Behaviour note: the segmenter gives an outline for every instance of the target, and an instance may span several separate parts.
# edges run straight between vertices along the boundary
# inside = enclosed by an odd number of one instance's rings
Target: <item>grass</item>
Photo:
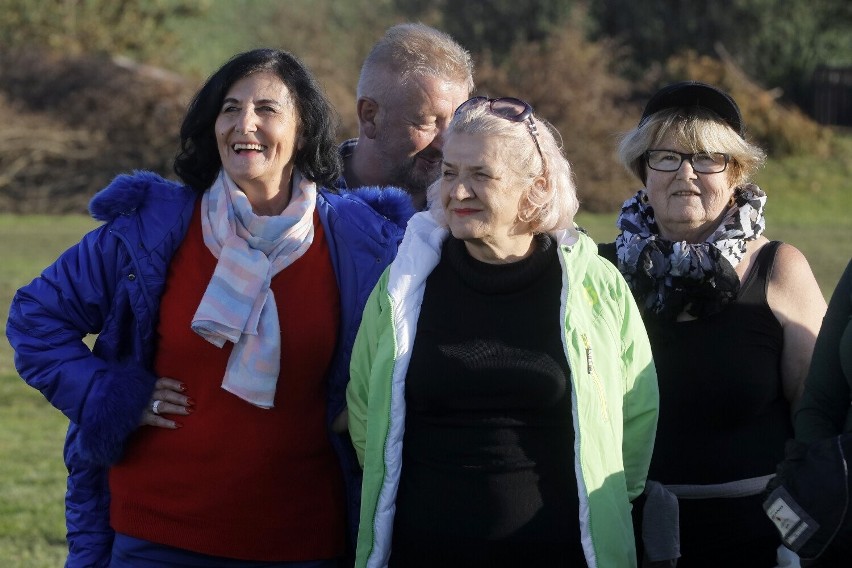
[[[62,451],[67,421],[63,415],[49,405],[39,392],[27,387],[14,371],[11,351],[4,334],[0,346],[0,556],[3,566],[29,568],[62,566],[66,555],[64,515],[65,470],[62,459]],[[54,217],[1,215],[0,220],[0,256],[0,313],[4,330],[9,304],[15,290],[38,275],[39,270],[50,263],[68,246],[96,224],[85,216]]]
[[[41,269],[52,263],[61,252],[74,243],[87,231],[98,225],[92,218],[81,215],[72,215],[59,217],[45,215],[19,216],[7,214],[0,214],[0,240],[3,244],[0,254],[2,258],[0,265],[0,314],[4,329],[10,303],[15,290],[38,276]],[[4,341],[0,341],[0,376],[13,373],[14,369],[11,359],[11,352],[3,334]]]
[[[66,419],[17,377],[11,360],[12,352],[4,336],[0,344],[0,556],[3,566],[35,568],[61,566],[65,555],[63,500],[66,474],[61,458]],[[767,236],[794,244],[807,255],[824,295],[828,297],[852,254],[852,197],[848,181],[852,175],[852,135],[840,140],[841,148],[836,159],[794,158],[769,163],[757,181],[769,195],[767,210]],[[82,216],[53,217],[0,215],[0,256],[0,317],[5,324],[9,303],[15,290],[32,279],[62,251],[95,225],[94,221]],[[608,214],[579,214],[578,220],[598,242],[612,241],[615,233],[615,212]]]
[[[3,559],[3,566],[16,567],[62,566],[66,553],[64,511],[65,470],[62,463],[62,447],[67,421],[63,415],[48,405],[39,392],[25,387],[17,377],[6,374],[0,377],[0,504],[0,555]]]

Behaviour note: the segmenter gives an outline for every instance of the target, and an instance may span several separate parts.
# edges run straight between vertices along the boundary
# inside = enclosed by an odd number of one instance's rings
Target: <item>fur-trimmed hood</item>
[[[133,173],[117,175],[108,186],[97,193],[91,200],[89,204],[89,212],[93,218],[100,221],[109,222],[121,215],[128,215],[144,204],[149,194],[155,191],[162,197],[166,197],[171,193],[182,200],[186,198],[186,192],[193,193],[192,189],[176,182],[167,180],[154,172],[146,171],[134,171]]]
[[[403,229],[407,226],[407,222],[416,211],[407,192],[401,188],[390,186],[384,187],[369,186],[339,191],[341,195],[355,195],[366,203],[379,213]]]
[[[174,181],[167,180],[154,172],[146,171],[135,171],[129,174],[122,174],[115,177],[109,185],[94,196],[89,203],[89,211],[92,217],[99,221],[108,222],[122,215],[128,215],[144,204],[150,193],[156,192],[161,199],[168,199],[170,194],[180,201],[186,200],[186,194],[196,192],[191,188]],[[341,198],[351,195],[363,201],[381,215],[385,217],[401,228],[405,228],[409,218],[416,212],[407,193],[402,189],[395,187],[385,187],[372,186],[340,191]],[[322,192],[335,192],[324,188]]]

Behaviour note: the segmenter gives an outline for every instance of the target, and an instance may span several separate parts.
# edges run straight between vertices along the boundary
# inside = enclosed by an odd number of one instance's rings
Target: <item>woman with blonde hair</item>
[[[625,202],[617,221],[620,232],[614,243],[601,246],[601,254],[615,263],[627,280],[646,324],[659,377],[661,414],[649,479],[662,483],[679,498],[681,567],[706,566],[774,567],[780,539],[763,512],[761,494],[784,454],[785,441],[793,436],[791,411],[800,394],[826,303],[804,256],[795,247],[764,237],[766,194],[750,180],[765,158],[763,150],[747,140],[738,104],[726,93],[706,83],[684,82],[665,86],[650,98],[637,127],[624,135],[619,148],[620,160],[645,186]]]
[[[431,210],[412,216],[399,252],[368,301],[354,349],[347,397],[352,439],[365,472],[356,566],[592,566],[636,566],[630,501],[642,493],[658,415],[656,378],[647,338],[629,289],[617,270],[598,256],[595,244],[572,224],[578,204],[570,166],[551,132],[520,99],[475,97],[457,108],[446,137],[440,178],[430,189]]]

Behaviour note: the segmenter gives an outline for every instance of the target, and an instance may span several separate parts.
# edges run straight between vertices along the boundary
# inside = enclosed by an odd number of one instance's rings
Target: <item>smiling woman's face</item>
[[[224,170],[251,199],[254,195],[267,198],[284,191],[289,202],[289,187],[295,155],[299,141],[299,118],[289,90],[282,80],[272,72],[258,72],[243,78],[233,84],[226,95],[215,124],[218,148]]]
[[[729,184],[728,171],[711,174],[696,174],[688,160],[684,161],[676,172],[663,172],[651,169],[646,165],[646,187],[649,203],[652,207],[662,237],[668,240],[696,243],[704,242],[718,226],[734,192],[734,188]],[[692,151],[675,142],[669,133],[651,150],[664,149],[687,153]]]

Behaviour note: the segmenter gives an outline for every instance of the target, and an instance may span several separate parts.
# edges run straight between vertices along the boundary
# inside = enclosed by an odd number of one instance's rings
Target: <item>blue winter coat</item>
[[[66,567],[108,566],[113,536],[109,523],[108,466],[120,458],[126,438],[135,430],[152,394],[156,378],[152,371],[159,304],[171,259],[186,233],[199,193],[147,171],[120,176],[90,201],[90,213],[104,223],[64,253],[36,279],[15,294],[10,310],[6,333],[14,350],[18,373],[70,419],[63,455],[69,472],[66,505],[69,552]],[[350,355],[366,299],[384,269],[394,257],[412,209],[409,198],[402,190],[368,188],[341,195],[319,191],[317,209],[326,234],[341,298],[340,333],[329,375],[328,423],[344,409]],[[347,435],[331,434],[347,483],[350,527],[357,529],[360,471]],[[92,351],[82,341],[87,334],[99,334]]]

